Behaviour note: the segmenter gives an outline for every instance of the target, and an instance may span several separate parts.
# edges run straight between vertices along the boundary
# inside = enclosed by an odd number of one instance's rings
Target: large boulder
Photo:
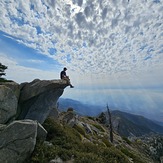
[[[13,81],[11,82],[0,82],[0,85],[4,85],[12,90],[17,98],[18,99],[19,99],[20,91],[20,85],[17,83]]]
[[[5,124],[5,123],[9,122],[9,120],[13,119],[17,111],[17,106],[18,100],[15,93],[8,87],[7,87],[4,85],[0,85],[0,122],[1,124]]]
[[[33,151],[36,143],[37,131],[37,129],[38,125],[36,121],[28,120],[23,120],[21,121],[14,121],[10,124],[7,126],[1,125],[0,128],[0,162],[13,163],[22,163],[26,160],[25,159],[29,157]]]
[[[68,86],[67,82],[63,80],[41,80],[37,79],[29,83],[25,83],[21,84],[21,89],[19,101],[18,114],[18,119],[29,119],[36,120],[40,123],[42,124],[49,114],[55,107],[56,109],[56,104],[60,96],[63,94],[64,88]]]

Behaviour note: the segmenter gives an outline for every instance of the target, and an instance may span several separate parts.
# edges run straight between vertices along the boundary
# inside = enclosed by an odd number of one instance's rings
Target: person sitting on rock
[[[70,87],[70,88],[74,88],[74,85],[73,87],[70,81],[69,76],[66,75],[66,72],[67,68],[65,67],[64,67],[62,72],[61,70],[60,77],[61,79],[66,80]]]

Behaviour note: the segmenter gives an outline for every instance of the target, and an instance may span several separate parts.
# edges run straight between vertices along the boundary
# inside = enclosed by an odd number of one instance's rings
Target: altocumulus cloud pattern
[[[27,46],[35,49],[39,52],[52,58],[62,64],[78,72],[86,73],[96,70],[96,73],[111,73],[109,74],[133,71],[138,72],[142,70],[148,70],[154,67],[160,67],[163,62],[163,4],[161,0],[78,0],[31,0],[27,1],[21,0],[7,0],[9,1],[0,0],[0,30],[6,33],[10,37]]]

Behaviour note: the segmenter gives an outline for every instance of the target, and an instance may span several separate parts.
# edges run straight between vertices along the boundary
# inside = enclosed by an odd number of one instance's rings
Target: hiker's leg
[[[67,76],[68,81],[70,88],[74,88],[74,87],[71,83],[69,77]]]
[[[67,77],[63,79],[66,80],[68,85],[71,87],[69,88],[74,88],[74,87],[71,83],[69,77]]]
[[[75,87],[71,84],[69,84],[70,86],[70,88],[74,88]]]

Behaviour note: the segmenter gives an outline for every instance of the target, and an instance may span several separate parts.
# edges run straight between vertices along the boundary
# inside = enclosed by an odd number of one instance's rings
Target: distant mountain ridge
[[[141,136],[147,134],[154,133],[163,134],[163,126],[161,126],[156,123],[155,122],[144,117],[139,115],[136,115],[124,112],[117,110],[113,111],[112,112],[112,117],[113,125],[117,132],[122,136]]]
[[[113,110],[112,112],[111,110],[112,116],[113,126],[116,131],[122,136],[127,136],[125,137],[132,136],[140,136],[151,133],[156,133],[163,134],[163,126],[160,125],[154,121],[146,118],[142,116],[120,111],[118,110]],[[67,108],[72,107],[78,114],[82,115],[93,116],[97,116],[102,112],[106,112],[106,108],[104,108],[101,106],[99,106],[84,104],[82,102],[71,99],[67,99],[61,98],[58,100],[59,104],[59,110],[64,111],[68,110],[67,109]]]
[[[93,105],[85,104],[79,101],[71,99],[68,99],[60,98],[58,101],[59,106],[58,106],[61,111],[67,110],[67,108],[72,107],[78,114],[83,115],[92,116],[96,116],[102,112],[102,110],[104,110],[104,108],[102,108],[102,106]]]
[[[155,123],[161,126],[163,126],[163,122],[156,121],[154,120]]]

